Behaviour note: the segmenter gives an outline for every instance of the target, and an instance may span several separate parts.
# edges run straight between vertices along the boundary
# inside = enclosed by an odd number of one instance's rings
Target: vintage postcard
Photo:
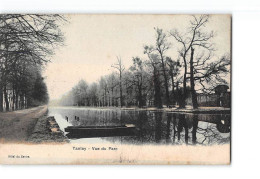
[[[174,15],[130,14],[0,14],[0,164],[147,164],[230,164],[231,127],[231,15],[215,14]]]

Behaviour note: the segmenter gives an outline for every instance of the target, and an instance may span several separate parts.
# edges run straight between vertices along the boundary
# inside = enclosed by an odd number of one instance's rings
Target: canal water
[[[178,145],[182,144],[195,145],[206,145],[225,144],[230,143],[230,121],[231,119],[230,114],[197,114],[185,113],[161,112],[138,110],[122,110],[115,108],[106,109],[96,108],[70,107],[49,107],[49,115],[54,116],[61,129],[69,138],[71,143],[107,143],[130,144],[161,144]],[[68,135],[64,130],[67,126],[120,126],[127,124],[134,124],[136,128],[135,132],[130,134],[129,133],[110,136],[109,135],[100,137],[91,136],[77,137]],[[74,119],[76,115],[79,119]],[[66,120],[66,116],[68,117],[68,121]]]

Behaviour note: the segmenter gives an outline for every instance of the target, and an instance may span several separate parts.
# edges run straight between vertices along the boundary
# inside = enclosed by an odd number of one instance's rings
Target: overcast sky
[[[68,18],[69,23],[62,25],[61,29],[65,34],[65,45],[55,50],[55,55],[51,58],[52,62],[47,65],[44,71],[50,99],[57,99],[70,90],[80,79],[84,79],[89,83],[98,81],[102,75],[109,74],[112,70],[111,65],[116,62],[116,56],[121,56],[123,63],[127,69],[132,63],[132,57],[138,56],[143,58],[147,58],[143,53],[143,47],[145,44],[150,45],[155,43],[155,32],[154,27],[162,28],[166,32],[175,28],[181,31],[186,29],[191,18],[190,16],[180,15],[69,15]],[[206,30],[214,30],[217,34],[214,40],[215,45],[217,49],[215,53],[217,57],[230,52],[230,16],[226,15],[212,15],[207,25]],[[172,43],[172,48],[166,53],[174,59],[179,55],[176,52],[179,47],[171,36],[167,39]]]

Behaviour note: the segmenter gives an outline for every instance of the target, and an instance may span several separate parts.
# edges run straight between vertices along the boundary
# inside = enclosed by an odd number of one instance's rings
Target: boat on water
[[[67,137],[72,138],[83,138],[100,137],[119,136],[123,136],[134,135],[136,127],[132,124],[125,124],[127,125],[115,126],[67,126],[69,127],[65,128],[65,132],[68,132]]]

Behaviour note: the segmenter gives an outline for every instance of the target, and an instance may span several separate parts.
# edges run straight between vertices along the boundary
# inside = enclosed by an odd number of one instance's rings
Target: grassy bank
[[[28,139],[27,141],[29,142],[36,143],[50,143],[55,142],[53,143],[60,142],[64,143],[68,142],[67,136],[66,138],[64,134],[60,129],[58,125],[53,116],[49,116],[49,117],[45,115],[44,117],[39,118],[32,133]]]

